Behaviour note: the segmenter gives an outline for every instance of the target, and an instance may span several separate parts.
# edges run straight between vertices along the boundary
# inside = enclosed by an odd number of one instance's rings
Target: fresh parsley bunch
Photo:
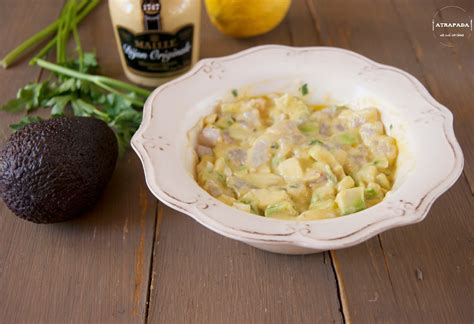
[[[27,114],[17,123],[10,126],[16,130],[29,123],[41,121],[40,117],[27,115],[40,108],[50,108],[51,117],[69,115],[93,117],[104,121],[113,129],[118,139],[120,151],[123,152],[128,147],[131,137],[140,125],[142,114],[138,109],[142,107],[148,91],[120,81],[89,74],[97,69],[98,65],[94,53],[84,53],[84,59],[81,68],[78,60],[67,62],[64,67],[40,59],[37,64],[53,72],[54,77],[42,82],[28,84],[19,90],[16,98],[3,105],[0,109],[14,113],[23,112]]]

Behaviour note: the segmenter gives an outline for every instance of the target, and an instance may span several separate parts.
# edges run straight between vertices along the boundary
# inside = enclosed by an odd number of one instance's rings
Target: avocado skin
[[[36,223],[52,223],[65,221],[77,217],[95,204],[112,176],[116,164],[118,153],[118,144],[115,135],[105,122],[89,117],[62,117],[27,125],[12,135],[0,152],[0,196],[11,211],[21,218]]]

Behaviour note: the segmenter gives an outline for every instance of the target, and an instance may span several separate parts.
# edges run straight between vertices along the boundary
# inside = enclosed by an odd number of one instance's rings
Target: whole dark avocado
[[[9,208],[18,216],[34,223],[50,223],[66,221],[79,215],[95,204],[113,174],[118,154],[118,147],[117,140],[113,132],[105,122],[89,117],[62,117],[27,125],[12,135],[0,152],[0,196]]]

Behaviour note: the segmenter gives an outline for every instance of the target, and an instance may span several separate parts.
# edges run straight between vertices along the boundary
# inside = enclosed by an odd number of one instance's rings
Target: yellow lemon
[[[291,0],[205,0],[207,12],[213,25],[223,33],[230,36],[237,37],[248,37],[263,34],[275,28],[284,18],[290,6]]]

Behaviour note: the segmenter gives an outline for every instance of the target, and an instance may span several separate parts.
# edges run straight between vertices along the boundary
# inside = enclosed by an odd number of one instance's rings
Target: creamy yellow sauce
[[[357,212],[380,202],[392,186],[398,152],[395,139],[386,134],[377,108],[373,107],[355,111],[345,106],[308,105],[300,98],[285,94],[275,95],[241,99],[218,105],[216,112],[202,119],[196,149],[199,159],[196,169],[197,183],[212,195],[227,204],[247,212],[262,216],[285,219],[315,219],[332,218]]]

